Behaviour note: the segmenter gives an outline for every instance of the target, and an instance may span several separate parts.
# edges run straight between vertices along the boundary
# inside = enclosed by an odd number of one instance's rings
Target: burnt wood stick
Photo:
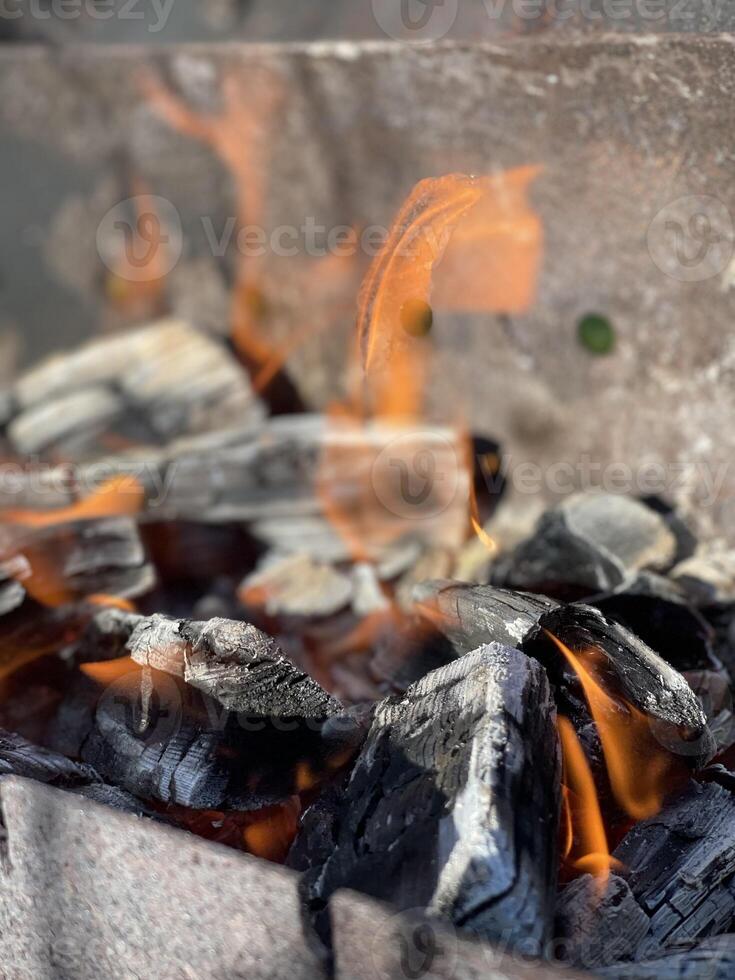
[[[150,326],[95,340],[71,352],[54,356],[23,374],[11,389],[11,414],[5,433],[12,447],[20,454],[57,452],[70,459],[82,459],[107,454],[106,439],[112,434],[133,444],[161,445],[183,435],[218,430],[232,425],[259,424],[265,415],[263,405],[253,392],[247,375],[224,345],[178,320],[164,320]]]
[[[200,809],[251,810],[286,801],[307,782],[314,784],[334,774],[359,747],[363,727],[349,714],[326,719],[255,717],[233,713],[176,677],[131,664],[130,669],[105,688],[81,675],[61,705],[48,737],[54,749],[91,764],[106,780],[144,799]]]
[[[659,814],[637,824],[616,848],[614,856],[626,869],[625,878],[636,901],[649,918],[648,933],[636,952],[639,958],[654,955],[663,949],[720,933],[729,928],[735,916],[735,794],[714,783],[700,784],[692,783],[684,794],[666,806]]]
[[[337,827],[335,848],[321,869],[312,872],[308,892],[312,902],[323,903],[339,888],[348,887],[391,902],[400,909],[424,908],[477,935],[538,954],[551,933],[557,864],[556,840],[560,798],[560,757],[553,704],[543,668],[518,651],[492,643],[426,676],[399,699],[387,699],[378,706],[370,730],[349,781]]]
[[[117,787],[105,784],[93,767],[70,759],[50,749],[33,744],[20,736],[0,729],[0,777],[11,774],[35,780],[55,787],[73,791],[81,795],[121,810],[157,817],[155,813],[134,797]]]
[[[78,646],[81,659],[86,659],[103,649],[106,659],[129,656],[138,664],[179,678],[230,712],[263,717],[327,718],[342,711],[341,705],[286,657],[273,639],[248,623],[217,618],[203,622],[175,619],[159,615],[144,617],[115,610],[102,610],[91,622]]]
[[[596,970],[596,974],[609,980],[731,980],[735,973],[735,935],[729,934],[707,939],[689,949],[668,951],[657,957],[642,962],[614,964],[602,969]]]
[[[399,536],[408,534],[438,545],[456,546],[464,539],[470,476],[455,452],[456,432],[436,427],[421,428],[374,423],[362,429],[332,425],[324,415],[305,415],[274,417],[265,424],[182,439],[162,449],[138,450],[75,468],[77,484],[82,487],[100,486],[101,476],[133,475],[146,491],[141,518],[153,520],[187,520],[215,523],[236,521],[252,523],[263,540],[277,542],[280,551],[309,551],[321,557],[346,557],[347,548],[327,518],[323,487],[346,520],[354,518],[366,549],[382,556]],[[66,486],[60,469],[51,469],[19,481],[12,494],[0,492],[0,507],[41,509],[73,503],[77,495],[58,488]],[[434,478],[421,486],[404,485],[413,479],[417,455],[430,458]],[[310,533],[303,537],[304,522],[309,523]],[[326,540],[330,551],[319,553]]]
[[[422,583],[414,587],[413,597],[418,613],[445,634],[459,653],[466,653],[483,644],[495,642],[519,647],[526,635],[538,621],[541,615],[557,606],[556,602],[543,596],[497,588],[486,585],[470,585],[459,582],[436,580]]]
[[[603,615],[598,609],[580,604],[572,604],[558,607],[542,614],[521,643],[523,650],[544,664],[554,685],[571,703],[571,714],[579,729],[588,715],[586,703],[577,675],[548,634],[552,635],[576,655],[593,652],[605,684],[651,719],[658,739],[692,767],[703,765],[714,755],[715,743],[700,703],[685,678],[625,627]]]
[[[56,752],[33,744],[20,736],[0,729],[0,776],[11,774],[21,776],[63,788],[76,787],[101,782],[101,778],[91,766],[75,762]]]

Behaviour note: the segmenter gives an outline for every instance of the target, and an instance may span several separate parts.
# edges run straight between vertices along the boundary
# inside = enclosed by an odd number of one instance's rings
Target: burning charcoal
[[[560,766],[554,711],[544,671],[520,652],[492,643],[430,674],[411,687],[402,699],[389,699],[378,705],[371,728],[347,786],[345,803],[338,821],[336,846],[321,869],[314,873],[309,891],[316,908],[341,887],[352,888],[391,902],[400,909],[424,907],[475,934],[539,953],[548,937],[553,917]]]
[[[364,562],[358,562],[353,567],[351,573],[353,592],[351,607],[355,616],[362,618],[377,613],[383,613],[388,610],[390,603],[379,580],[374,565]]]
[[[564,959],[573,965],[594,969],[620,960],[634,958],[638,947],[648,931],[649,919],[634,898],[626,881],[617,875],[611,874],[604,884],[589,875],[584,875],[564,887],[558,896],[556,917],[558,934],[563,939]]]
[[[586,718],[587,711],[583,694],[575,695],[580,685],[574,670],[562,654],[552,636],[574,655],[593,655],[601,674],[614,691],[651,721],[658,741],[693,766],[700,765],[709,760],[714,752],[714,741],[707,727],[706,719],[698,700],[683,676],[623,626],[605,617],[598,609],[580,604],[573,604],[552,609],[544,613],[522,642],[524,651],[540,660],[548,670],[550,678],[565,699],[571,698],[572,717],[579,711]]]
[[[662,579],[662,588],[654,576],[640,576],[630,588],[588,600],[589,604],[601,610],[606,617],[623,625],[679,670],[713,669],[719,666],[715,651],[715,634],[711,626],[699,612],[686,603],[676,589]]]
[[[242,582],[239,591],[242,600],[247,607],[262,608],[267,616],[300,617],[308,618],[332,615],[349,604],[353,595],[353,586],[349,577],[327,564],[313,560],[309,554],[296,554],[285,556],[271,556]]]
[[[344,802],[344,787],[340,785],[333,785],[328,787],[310,807],[302,815],[298,833],[289,852],[286,862],[287,866],[294,870],[304,872],[323,864],[333,852],[337,842],[337,831],[339,815]]]
[[[465,538],[469,473],[457,465],[456,432],[440,428],[401,427],[374,423],[363,429],[340,430],[323,416],[305,414],[272,418],[265,424],[184,438],[164,448],[153,448],[104,459],[106,475],[134,475],[144,488],[143,513],[148,520],[217,523],[248,522],[253,534],[279,552],[308,552],[321,561],[351,559],[349,544],[328,519],[329,498],[343,522],[353,523],[370,558],[378,559],[403,550],[402,538],[413,536],[432,544],[455,547]],[[39,473],[9,494],[0,492],[0,507],[38,509],[42,494],[44,507],[70,504],[61,468]],[[408,496],[402,483],[417,454],[430,457],[436,478],[427,492]],[[98,463],[77,466],[79,484],[90,485]]]
[[[612,980],[730,980],[735,974],[735,935],[724,935],[707,939],[690,949],[669,951],[659,956],[644,962],[628,963],[619,963],[596,971],[597,975]]]
[[[517,647],[542,614],[556,607],[557,603],[545,597],[486,586],[472,586],[450,581],[424,582],[414,588],[413,599],[420,614],[446,634],[459,653],[465,653],[484,643],[497,642]]]
[[[146,328],[97,340],[71,353],[59,355],[30,370],[18,380],[12,392],[18,412],[7,426],[7,434],[17,453],[57,452],[79,460],[105,451],[104,438],[111,433],[136,443],[161,444],[183,435],[261,421],[264,409],[251,390],[247,376],[223,345],[183,323],[169,319]]]
[[[0,730],[0,775],[14,774],[63,788],[77,787],[101,781],[99,775],[89,766],[74,762],[55,752],[32,744],[18,735]]]
[[[203,810],[256,810],[289,800],[307,780],[310,785],[331,777],[359,747],[360,728],[351,717],[341,717],[325,732],[324,719],[297,717],[268,718],[232,713],[178,678],[124,661],[122,673],[104,688],[87,676],[79,677],[59,709],[47,740],[55,750],[80,758],[96,769],[104,779],[143,799]]]
[[[0,676],[45,653],[56,651],[73,640],[97,608],[83,601],[94,594],[106,594],[129,598],[136,597],[150,590],[155,582],[155,574],[147,559],[134,523],[126,518],[112,518],[34,529],[5,528],[3,550],[6,559],[0,562]]]
[[[170,619],[162,616],[138,617],[125,644],[125,652],[137,663],[178,677],[230,711],[263,717],[325,718],[341,711],[341,706],[312,679],[300,671],[284,656],[274,640],[248,623],[218,619],[200,622]]]
[[[649,918],[648,932],[637,951],[638,958],[654,955],[664,948],[691,942],[722,932],[729,927],[735,915],[735,795],[715,783],[701,784],[692,783],[686,791],[656,815],[636,825],[615,850],[614,856],[626,868],[625,877],[635,900]]]
[[[579,599],[594,593],[612,590],[644,569],[665,570],[673,564],[676,556],[676,539],[661,516],[637,500],[610,494],[575,494],[542,516],[533,535],[506,557],[499,560],[493,571],[493,580],[497,585],[548,594],[563,599]]]
[[[103,593],[131,599],[151,589],[155,581],[153,569],[149,563],[134,521],[122,516],[35,528],[5,527],[0,537],[0,548],[7,557],[0,567],[24,586],[27,592],[54,605],[77,600],[89,595]]]

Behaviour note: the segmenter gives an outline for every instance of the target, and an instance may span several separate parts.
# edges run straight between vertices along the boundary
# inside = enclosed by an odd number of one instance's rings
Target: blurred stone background
[[[151,33],[143,20],[6,21],[6,37],[43,44],[0,44],[0,174],[4,215],[0,231],[0,375],[99,333],[173,313],[208,331],[228,332],[230,295],[240,258],[232,243],[215,256],[206,223],[217,238],[238,212],[236,176],[211,147],[168,124],[153,107],[144,82],[152,78],[189,112],[210,119],[226,110],[225,83],[235,80],[239,118],[228,147],[230,158],[247,162],[254,187],[248,205],[267,230],[311,220],[327,228],[387,226],[418,179],[450,172],[490,174],[530,164],[543,168],[529,190],[529,202],[543,225],[545,242],[536,304],[518,315],[457,313],[437,317],[434,336],[443,358],[432,396],[445,409],[461,390],[471,425],[510,446],[517,462],[666,460],[686,469],[670,496],[692,510],[707,492],[696,466],[729,467],[735,453],[732,331],[735,291],[732,108],[735,98],[733,39],[712,31],[734,25],[733,5],[665,2],[666,20],[620,19],[615,29],[658,30],[657,37],[610,34],[607,20],[574,16],[558,24],[517,18],[512,2],[501,8],[508,20],[489,20],[484,2],[466,0],[442,43],[397,46],[388,42],[372,12],[396,10],[367,2],[208,4],[176,0],[163,30]],[[261,316],[276,341],[312,330],[288,363],[308,404],[321,408],[339,393],[354,327],[357,290],[370,258],[361,250],[348,261],[312,257],[299,247],[293,258],[268,254],[259,271]],[[182,254],[161,285],[135,290],[104,263],[99,230],[115,222],[120,204],[142,192],[168,201],[181,221]],[[579,344],[578,325],[587,314],[603,314],[613,326],[614,344],[601,355]],[[713,525],[735,527],[735,473],[726,470],[717,501],[698,515]],[[217,41],[318,39],[316,45],[262,46]],[[699,29],[672,36],[673,16],[688,12]],[[106,46],[101,41],[142,42]]]

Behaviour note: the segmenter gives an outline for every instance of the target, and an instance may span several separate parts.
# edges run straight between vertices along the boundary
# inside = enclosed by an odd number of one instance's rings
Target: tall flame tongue
[[[583,749],[570,721],[564,717],[559,717],[558,725],[562,748],[564,765],[563,784],[564,820],[563,830],[565,837],[562,853],[564,862],[577,872],[588,872],[598,877],[601,887],[605,884],[614,861],[610,854],[606,832],[591,770]]]
[[[682,762],[655,739],[648,716],[624,699],[610,695],[603,686],[597,661],[599,656],[594,649],[575,653],[550,632],[545,631],[577,675],[581,685],[600,739],[611,791],[619,807],[636,823],[660,812],[665,798],[679,783],[683,774]],[[560,716],[558,724],[565,766],[564,791],[568,835],[565,859],[577,871],[589,871],[605,877],[612,865],[601,810],[589,764],[570,721]]]

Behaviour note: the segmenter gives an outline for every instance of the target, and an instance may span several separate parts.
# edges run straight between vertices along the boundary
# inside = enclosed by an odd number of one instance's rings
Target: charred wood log
[[[557,690],[557,697],[580,731],[589,720],[585,697],[576,674],[552,638],[556,638],[575,655],[593,655],[597,669],[610,692],[619,695],[650,719],[658,740],[694,767],[704,764],[713,756],[715,744],[699,701],[683,676],[622,625],[607,618],[596,608],[578,604],[557,607],[544,613],[528,633],[522,644],[523,651],[541,660]]]
[[[611,874],[604,884],[590,875],[584,875],[565,886],[558,895],[556,916],[557,934],[563,944],[563,959],[572,965],[594,969],[622,960],[635,958],[637,949],[648,932],[649,918],[636,901],[626,881],[616,874]]]
[[[92,767],[72,761],[63,755],[33,744],[16,734],[0,730],[0,775],[18,775],[63,788],[77,787],[101,781],[99,776]]]
[[[146,328],[96,340],[68,354],[57,355],[25,373],[16,383],[11,394],[15,411],[5,430],[12,446],[19,454],[60,452],[67,458],[82,459],[108,452],[110,436],[137,444],[162,445],[180,436],[262,421],[264,409],[253,393],[247,376],[224,345],[179,321],[166,320]]]
[[[725,931],[731,924],[735,915],[735,795],[713,782],[705,785],[692,783],[686,792],[656,815],[636,825],[615,850],[614,857],[628,869],[625,876],[634,898],[649,918],[648,933],[636,952],[639,958],[655,954],[665,948],[692,942]]]
[[[5,526],[0,534],[0,569],[20,583],[28,594],[52,606],[79,600],[93,594],[107,594],[125,598],[134,598],[151,589],[155,582],[155,576],[134,521],[124,517],[112,517],[37,528]]]
[[[173,619],[158,615],[146,617],[114,610],[104,610],[93,619],[79,646],[79,657],[87,660],[102,648],[108,658],[129,656],[138,664],[179,678],[230,712],[263,717],[325,718],[340,713],[341,705],[285,657],[274,640],[248,623],[221,619],[198,622]]]
[[[493,581],[496,585],[547,594],[565,600],[580,599],[595,593],[612,590],[644,569],[665,570],[674,563],[677,551],[676,538],[660,514],[634,499],[610,494],[575,494],[543,515],[532,536],[521,544],[508,556],[499,560],[493,570]]]
[[[157,817],[155,813],[130,794],[116,787],[105,784],[93,767],[72,760],[47,748],[36,745],[16,734],[0,730],[0,777],[7,775],[17,775],[60,788],[71,790],[87,798],[102,802],[117,809]]]
[[[457,463],[453,432],[443,429],[406,427],[372,424],[362,428],[332,426],[324,416],[304,415],[274,417],[262,426],[206,434],[181,440],[164,448],[133,452],[104,459],[105,476],[133,475],[146,491],[142,510],[146,519],[160,521],[187,520],[212,523],[249,522],[258,537],[283,552],[306,551],[321,559],[350,558],[349,547],[326,519],[325,489],[344,521],[352,523],[370,557],[388,554],[401,536],[415,536],[432,543],[454,547],[463,540],[466,528],[465,506],[471,474]],[[65,486],[60,470],[52,469],[20,484],[12,495],[0,493],[0,507],[45,509],[74,503],[73,493],[58,488]],[[431,478],[415,489],[411,483],[417,453],[432,459]],[[99,483],[98,463],[76,467],[78,485],[87,486]]]
[[[357,750],[362,736],[361,726],[350,716],[336,716],[328,726],[323,718],[269,717],[233,713],[178,678],[127,662],[131,669],[105,688],[82,676],[61,706],[48,738],[52,748],[92,765],[106,780],[143,799],[198,809],[255,810],[287,800],[305,786],[333,776]]]
[[[543,596],[486,586],[447,581],[424,582],[414,588],[414,601],[420,614],[445,634],[459,653],[466,653],[482,644],[495,642],[511,646],[519,646],[527,634],[544,613],[556,607],[557,603]]]
[[[672,950],[654,958],[643,962],[614,964],[596,971],[597,975],[612,980],[730,980],[735,974],[735,935],[724,935],[707,939],[689,949],[683,950]]]
[[[390,901],[401,909],[422,907],[473,933],[538,953],[549,936],[553,915],[560,766],[554,711],[544,671],[518,651],[492,643],[425,677],[399,699],[387,699],[377,707],[373,723],[346,789],[335,849],[321,869],[313,873],[309,892],[312,902],[323,903],[339,888],[347,887]]]

